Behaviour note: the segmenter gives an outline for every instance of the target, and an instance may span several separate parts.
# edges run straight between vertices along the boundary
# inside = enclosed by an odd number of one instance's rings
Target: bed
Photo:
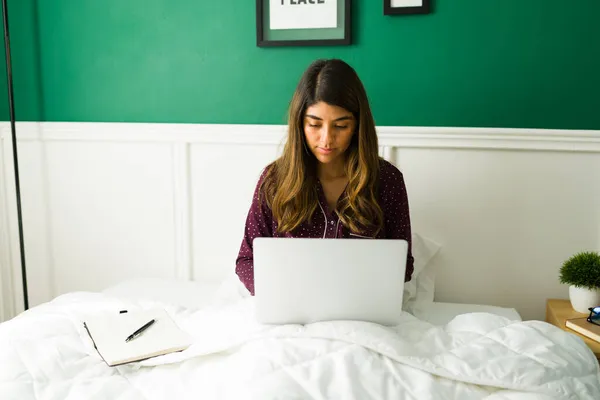
[[[147,278],[126,280],[97,292],[70,292],[33,308],[0,326],[0,392],[2,400],[60,399],[393,399],[598,399],[600,395],[600,371],[596,358],[580,339],[542,321],[523,321],[515,309],[484,305],[434,302],[434,271],[428,270],[429,261],[439,249],[434,243],[415,234],[416,277],[406,284],[401,322],[393,328],[357,321],[322,322],[306,325],[262,326],[253,320],[253,300],[234,275],[218,282]],[[92,313],[121,310],[164,308],[178,325],[194,338],[193,345],[184,351],[111,368],[102,361],[81,322]]]

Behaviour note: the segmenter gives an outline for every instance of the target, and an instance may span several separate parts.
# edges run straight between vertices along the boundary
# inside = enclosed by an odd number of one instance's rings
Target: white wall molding
[[[203,144],[251,144],[280,145],[284,143],[286,126],[282,125],[183,124],[155,123],[107,123],[85,122],[17,122],[17,132],[19,140],[130,142],[169,142]],[[600,152],[600,130],[515,129],[509,128],[418,127],[402,127],[378,126],[379,144],[383,147],[418,148],[507,149],[514,150],[587,152]],[[0,135],[10,134],[9,124],[4,122]]]

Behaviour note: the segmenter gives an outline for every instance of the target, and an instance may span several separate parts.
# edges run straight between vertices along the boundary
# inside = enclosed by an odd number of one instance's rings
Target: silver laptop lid
[[[396,324],[401,314],[408,243],[404,240],[380,239],[329,239],[295,238],[257,238],[253,241],[254,253],[254,268],[256,319],[265,324],[307,323],[331,320],[359,320],[388,325]]]

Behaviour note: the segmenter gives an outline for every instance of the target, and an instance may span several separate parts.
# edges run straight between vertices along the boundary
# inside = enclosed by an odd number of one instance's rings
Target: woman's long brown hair
[[[267,168],[260,193],[272,211],[279,232],[291,232],[305,221],[310,221],[318,206],[318,196],[316,188],[317,176],[317,160],[307,147],[304,131],[304,119],[307,108],[321,101],[345,109],[353,114],[356,121],[356,129],[345,155],[345,169],[348,182],[344,195],[339,201],[336,211],[342,223],[353,232],[360,233],[366,230],[378,232],[383,224],[383,212],[377,201],[377,184],[379,180],[379,167],[378,142],[374,121],[364,87],[354,69],[341,60],[318,60],[312,63],[302,76],[290,103],[288,119],[288,137],[281,156]]]

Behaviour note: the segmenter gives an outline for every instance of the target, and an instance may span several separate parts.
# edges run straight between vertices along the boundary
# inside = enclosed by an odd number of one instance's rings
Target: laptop
[[[253,240],[255,303],[256,320],[263,324],[305,324],[322,321],[342,320],[365,321],[388,326],[396,325],[401,317],[408,241],[396,239],[366,239],[266,238],[260,237]]]

